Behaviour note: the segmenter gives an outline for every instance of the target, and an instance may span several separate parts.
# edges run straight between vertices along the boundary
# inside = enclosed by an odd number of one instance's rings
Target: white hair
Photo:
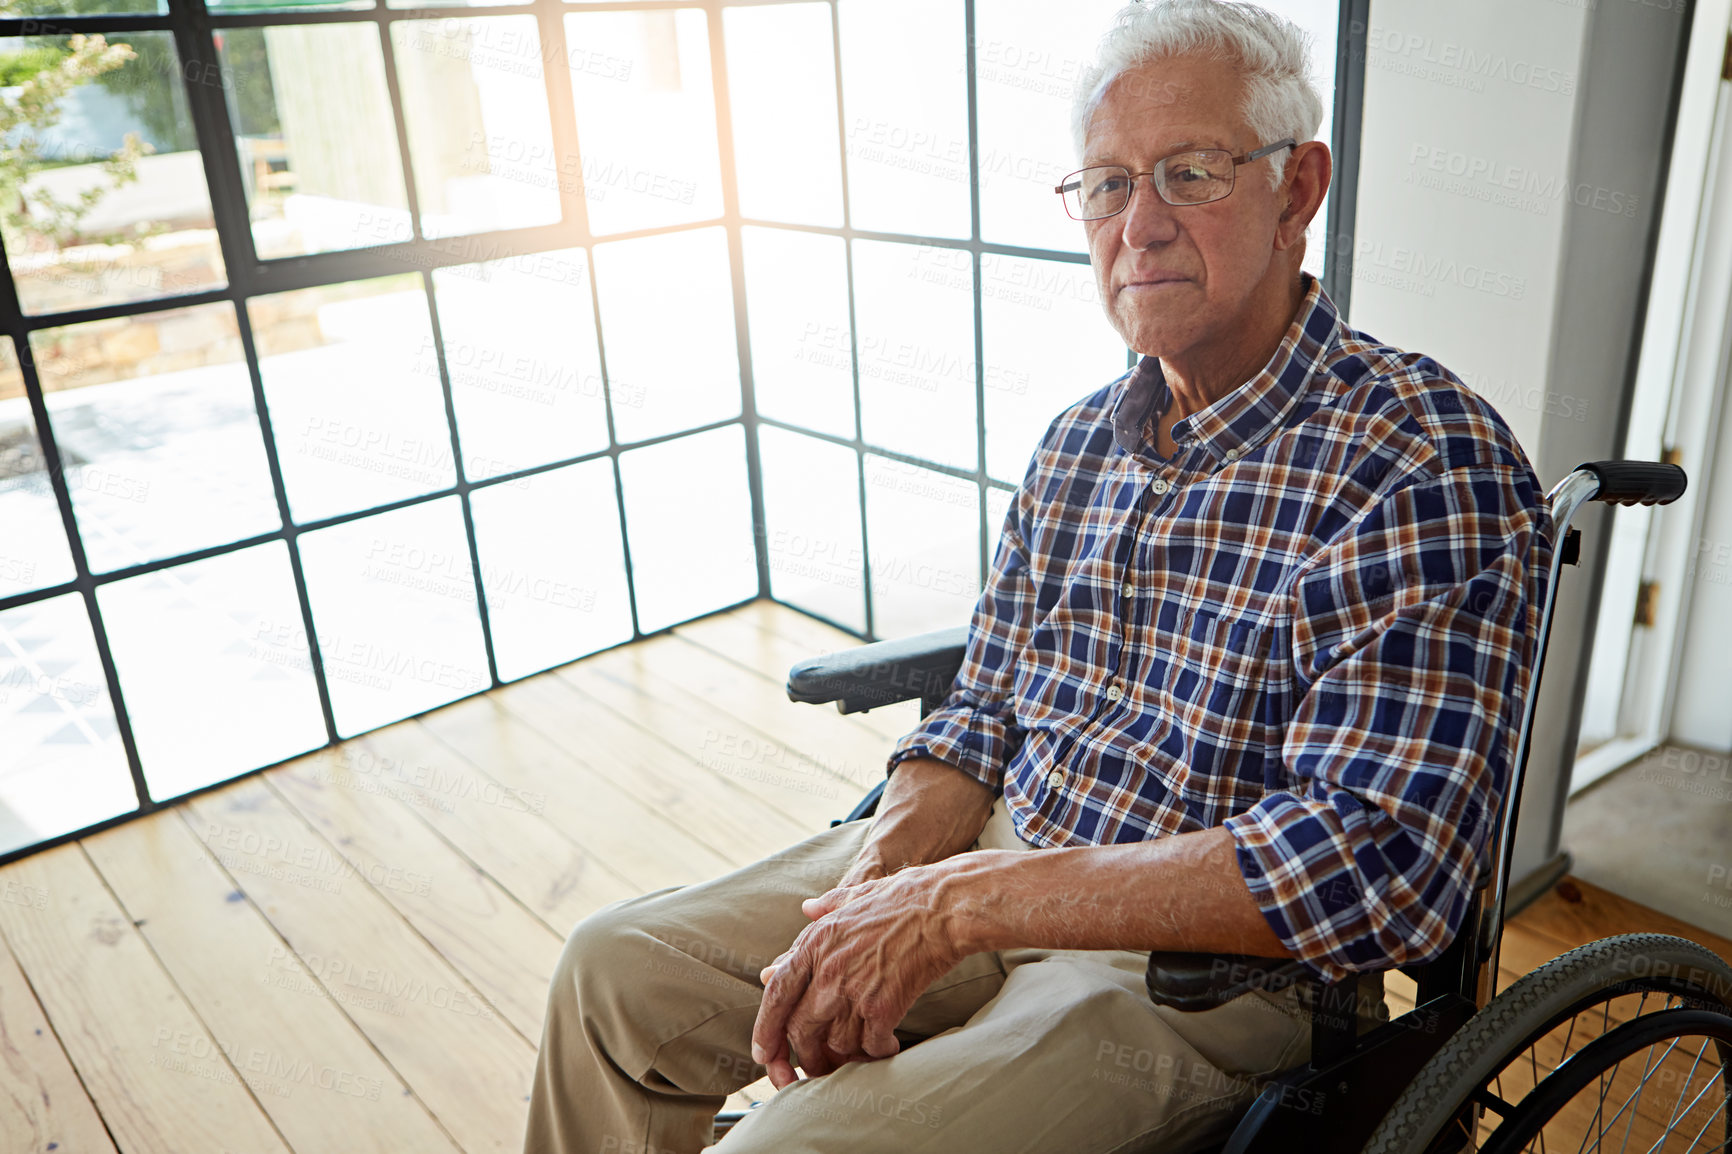
[[[1223,0],[1150,0],[1146,3],[1130,3],[1117,13],[1114,25],[1100,39],[1096,62],[1081,73],[1071,113],[1071,126],[1079,159],[1084,151],[1089,123],[1111,84],[1126,71],[1151,62],[1181,56],[1202,56],[1235,65],[1244,79],[1245,94],[1242,115],[1257,138],[1256,147],[1289,137],[1300,143],[1314,139],[1322,121],[1323,104],[1310,70],[1310,36],[1293,22],[1253,4]],[[1280,150],[1268,157],[1271,184],[1278,187],[1292,150]]]

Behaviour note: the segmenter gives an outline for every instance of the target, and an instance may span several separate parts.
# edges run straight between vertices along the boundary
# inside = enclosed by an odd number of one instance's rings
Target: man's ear
[[[1327,146],[1319,141],[1309,141],[1297,145],[1289,162],[1290,170],[1285,189],[1286,203],[1280,216],[1277,232],[1277,249],[1289,249],[1297,239],[1302,237],[1320,207],[1329,187],[1332,170],[1332,160]]]

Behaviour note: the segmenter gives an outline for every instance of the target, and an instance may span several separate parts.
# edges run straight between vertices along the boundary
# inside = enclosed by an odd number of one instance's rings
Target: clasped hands
[[[766,989],[752,1035],[752,1058],[764,1066],[778,1090],[798,1080],[793,1063],[796,1055],[807,1076],[822,1076],[849,1062],[887,1058],[901,1049],[893,1032],[920,994],[970,952],[960,943],[952,883],[972,865],[958,859],[977,856],[966,854],[889,873],[877,866],[857,867],[836,887],[801,904],[811,920],[786,951],[760,971]]]

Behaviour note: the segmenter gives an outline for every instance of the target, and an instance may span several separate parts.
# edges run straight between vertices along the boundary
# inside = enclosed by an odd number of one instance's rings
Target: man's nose
[[[1120,214],[1124,243],[1132,249],[1141,250],[1170,242],[1177,234],[1177,224],[1174,214],[1174,207],[1165,201],[1154,186],[1154,179],[1151,174],[1135,178],[1129,204]]]

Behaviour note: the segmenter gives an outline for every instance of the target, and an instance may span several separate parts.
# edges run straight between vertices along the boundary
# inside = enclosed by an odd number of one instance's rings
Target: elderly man
[[[1110,321],[1142,359],[1137,369],[1070,406],[1050,426],[1015,497],[970,628],[964,664],[945,703],[895,746],[878,818],[825,831],[772,858],[710,882],[615,903],[574,930],[553,986],[528,1130],[531,1152],[640,1154],[699,1151],[723,1097],[767,1072],[780,1091],[717,1145],[721,1152],[1179,1150],[1223,1129],[1261,1077],[1304,1060],[1309,1036],[1288,995],[1251,992],[1216,1010],[1184,1015],[1150,1003],[1142,983],[1149,949],[1295,956],[1330,979],[1435,957],[1458,930],[1506,778],[1546,581],[1550,528],[1537,478],[1503,420],[1438,364],[1348,329],[1300,259],[1331,173],[1302,33],[1257,7],[1206,0],[1159,0],[1124,10],[1080,91],[1074,119],[1084,167],[1058,190],[1083,229]]]

